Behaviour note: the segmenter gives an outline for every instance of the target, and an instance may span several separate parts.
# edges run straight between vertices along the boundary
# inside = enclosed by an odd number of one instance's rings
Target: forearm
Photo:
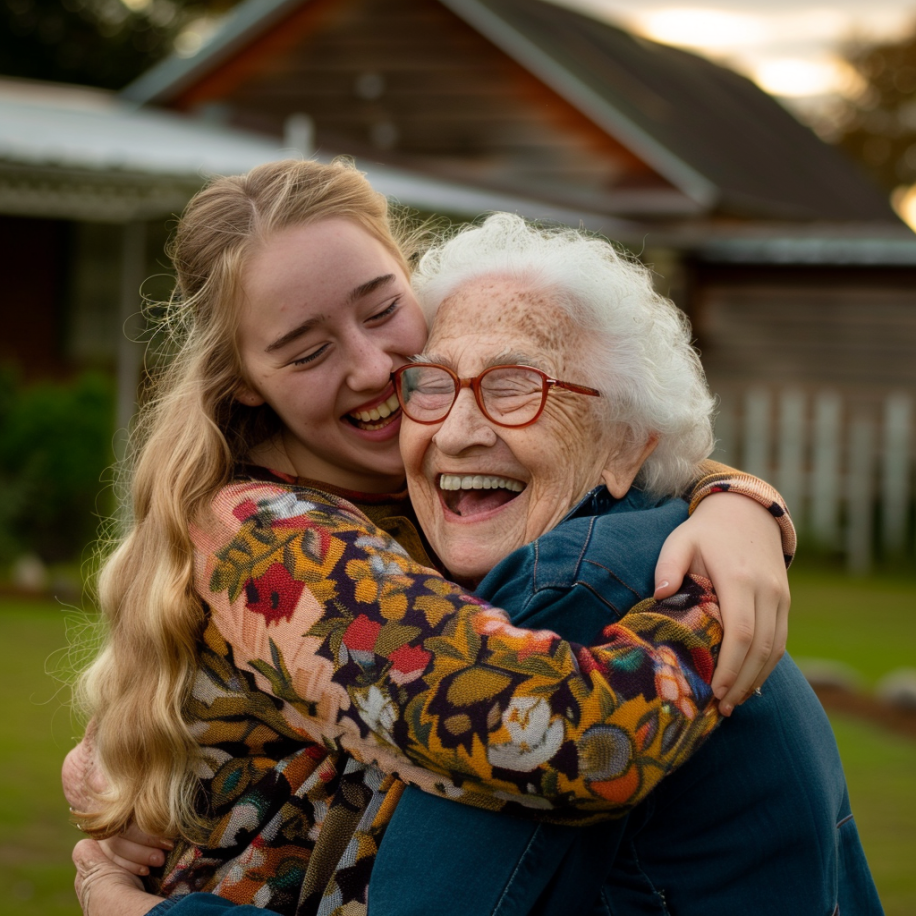
[[[235,662],[256,672],[259,686],[284,701],[292,720],[312,737],[345,748],[358,757],[448,796],[491,808],[506,797],[542,807],[622,810],[638,801],[640,787],[624,789],[614,774],[595,770],[590,761],[625,752],[628,758],[658,760],[662,734],[677,732],[689,740],[712,725],[706,718],[713,653],[721,636],[714,596],[694,584],[685,600],[694,612],[686,617],[676,602],[645,609],[606,633],[605,644],[590,649],[561,640],[555,633],[522,631],[510,626],[505,614],[463,594],[462,590],[412,562],[362,519],[319,513],[304,502],[301,520],[284,493],[281,517],[266,513],[249,497],[239,535],[208,564],[204,596],[233,653]],[[676,704],[666,700],[673,672],[683,675]],[[640,722],[650,707],[658,726],[648,738]]]

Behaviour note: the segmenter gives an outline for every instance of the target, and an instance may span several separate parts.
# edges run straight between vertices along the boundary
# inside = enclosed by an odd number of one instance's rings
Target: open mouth
[[[512,501],[524,490],[526,485],[520,481],[510,478],[494,475],[461,475],[441,474],[439,480],[439,487],[444,502],[449,511],[460,517],[468,517],[478,515],[498,509]]]
[[[396,394],[392,394],[388,399],[367,410],[362,410],[347,414],[343,417],[352,425],[362,430],[371,431],[381,429],[389,425],[400,416],[401,411]]]

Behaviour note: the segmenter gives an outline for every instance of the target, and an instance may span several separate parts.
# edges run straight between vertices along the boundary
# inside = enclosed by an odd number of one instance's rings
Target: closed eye
[[[381,320],[393,314],[400,307],[400,297],[396,297],[391,303],[391,304],[381,311],[371,316],[366,320],[369,322]]]
[[[315,361],[322,356],[330,344],[324,344],[321,347],[305,356],[292,361],[291,364],[296,366],[309,364]]]

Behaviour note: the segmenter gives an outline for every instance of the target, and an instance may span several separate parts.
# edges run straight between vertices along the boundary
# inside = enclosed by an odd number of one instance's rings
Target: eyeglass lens
[[[536,372],[518,367],[496,367],[483,373],[479,380],[479,389],[484,411],[494,421],[508,425],[522,425],[532,420],[539,411],[543,400],[544,384],[542,377]],[[459,388],[455,378],[442,368],[425,366],[408,367],[401,377],[401,396],[407,415],[418,422],[431,422],[445,418],[456,398]]]

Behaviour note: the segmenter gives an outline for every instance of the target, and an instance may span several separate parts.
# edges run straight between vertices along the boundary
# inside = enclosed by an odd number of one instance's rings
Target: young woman
[[[94,718],[94,749],[107,786],[77,816],[89,835],[109,837],[135,824],[148,833],[182,837],[157,888],[168,894],[213,888],[230,899],[292,913],[364,901],[375,845],[401,790],[391,772],[431,792],[490,808],[515,805],[546,807],[573,821],[597,810],[634,805],[655,783],[612,803],[596,797],[576,774],[583,755],[596,753],[585,732],[606,720],[620,648],[568,646],[550,633],[517,631],[500,615],[434,574],[406,497],[397,440],[401,416],[389,375],[423,347],[427,330],[409,285],[408,259],[393,238],[385,201],[348,165],[290,161],[214,182],[188,205],[172,249],[179,284],[166,320],[177,344],[174,357],[140,415],[133,455],[132,526],[102,570],[98,594],[110,627],[107,644],[81,683],[84,708]],[[724,676],[712,684],[725,712],[775,665],[784,643],[786,594],[772,584],[791,546],[781,547],[771,515],[749,501],[717,497],[702,504],[659,566],[670,595],[691,562],[715,581],[727,610],[746,611],[759,594],[776,594],[741,673],[737,672],[751,639],[738,640]],[[569,690],[592,700],[585,715],[556,717],[565,735],[561,750],[523,774],[490,765],[487,750],[513,741],[499,716],[526,696],[556,697]],[[712,697],[699,670],[718,641],[708,607],[697,633],[668,613],[695,704],[706,709]],[[644,754],[659,761],[659,776],[686,757],[702,735],[671,750],[649,741]],[[771,508],[775,499],[761,482],[736,475],[728,483]],[[733,582],[718,570],[758,570],[752,584],[733,601]],[[652,708],[674,728],[687,727],[658,696]],[[721,474],[694,489],[695,499],[721,488]],[[545,652],[552,660],[546,675],[531,658]]]

